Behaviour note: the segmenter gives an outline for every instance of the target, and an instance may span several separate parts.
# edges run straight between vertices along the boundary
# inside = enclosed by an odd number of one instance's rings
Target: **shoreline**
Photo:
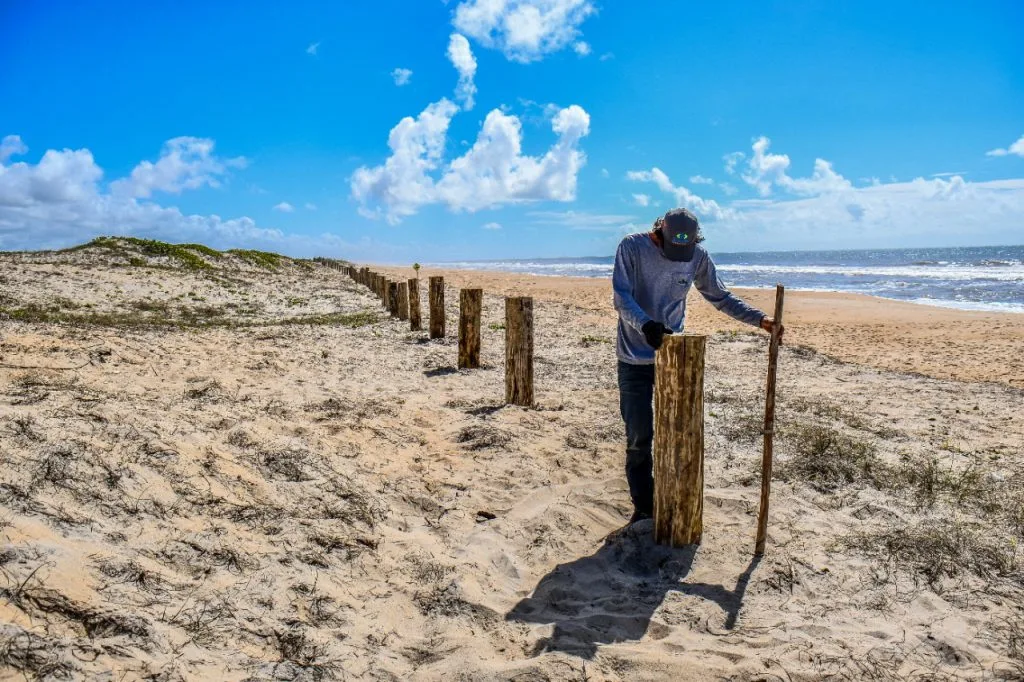
[[[997,383],[1024,389],[1024,313],[970,310],[888,299],[859,293],[788,290],[786,300],[786,343],[791,346],[803,346],[843,361],[885,370],[916,373],[935,378]],[[442,274],[449,285],[482,287],[486,294],[532,296],[540,301],[573,306],[608,326],[608,333],[614,337],[616,314],[612,306],[611,280],[607,278],[543,275],[457,268],[441,269],[421,268],[420,279]],[[687,330],[698,333],[756,331],[716,312],[696,291],[691,291],[688,303]],[[733,291],[765,312],[773,309],[773,290],[735,287]],[[408,278],[416,276],[411,267],[366,264],[383,273]]]
[[[972,312],[986,312],[1024,315],[1024,305],[978,302],[961,302],[950,299],[904,299],[888,297],[870,293],[821,288],[791,287],[787,286],[787,292],[828,293],[858,295],[889,301]],[[443,264],[426,264],[422,267],[433,267],[438,270],[451,271],[461,270],[485,273],[502,273],[512,275],[527,275],[545,278],[568,278],[590,280],[611,280],[610,275],[593,276],[550,273],[523,272],[508,270],[451,266],[447,267]],[[774,290],[774,285],[762,286],[729,286],[735,290]],[[389,270],[397,270],[406,266],[373,264],[372,267]]]

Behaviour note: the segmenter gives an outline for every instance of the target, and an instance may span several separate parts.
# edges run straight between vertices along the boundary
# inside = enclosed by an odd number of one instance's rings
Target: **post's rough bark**
[[[410,331],[419,331],[422,329],[420,300],[419,287],[419,278],[412,278],[408,280],[409,308]]]
[[[677,547],[700,543],[702,535],[704,469],[703,384],[706,337],[695,335],[674,335],[666,337],[656,355],[655,404],[655,433],[653,449],[655,487],[654,532],[656,542]]]
[[[505,299],[505,356],[506,364],[505,387],[505,403],[523,406],[532,406],[534,398],[533,354],[534,350],[533,331],[533,300],[528,297],[510,297]]]
[[[461,289],[460,294],[460,315],[458,361],[458,368],[478,368],[480,364],[482,293],[482,289]]]
[[[409,291],[407,282],[398,282],[398,294],[399,298],[398,305],[398,318],[401,320],[409,320]]]
[[[398,317],[399,311],[399,300],[398,283],[394,281],[389,280],[387,284],[387,304],[391,317]]]
[[[429,335],[431,339],[445,338],[445,323],[444,284],[444,278],[440,276],[431,276],[429,279]]]

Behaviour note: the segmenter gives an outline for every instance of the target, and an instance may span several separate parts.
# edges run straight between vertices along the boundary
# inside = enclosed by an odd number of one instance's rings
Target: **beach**
[[[913,372],[932,377],[974,382],[994,382],[1024,388],[1024,314],[971,311],[892,300],[858,294],[791,290],[786,292],[785,314],[787,346],[804,346],[843,361],[898,372]],[[610,279],[586,277],[552,277],[460,269],[430,270],[445,277],[447,283],[459,287],[482,287],[487,293],[533,297],[548,302],[576,307],[593,315],[593,322],[614,328],[615,320]],[[719,314],[692,289],[687,306],[687,332],[702,334],[753,329]],[[734,288],[735,292],[770,315],[774,308],[774,290]],[[411,278],[415,273],[409,268],[374,267],[397,278]]]
[[[676,551],[653,544],[650,521],[626,527],[630,513],[615,373],[615,317],[608,280],[423,268],[420,291],[425,315],[427,276],[445,276],[447,336],[437,341],[388,316],[374,296],[327,261],[268,260],[199,253],[205,267],[116,244],[70,252],[0,255],[0,569],[0,676],[191,680],[780,680],[1021,679],[1024,674],[1024,415],[1024,315],[960,311],[846,294],[786,292],[785,339],[779,362],[776,462],[767,554],[754,560],[767,335],[724,318],[695,295],[686,330],[706,335],[704,537],[700,546]],[[536,406],[504,406],[504,295],[534,297]],[[484,289],[481,369],[457,369],[458,291],[462,286]],[[770,311],[773,291],[741,290],[752,303]],[[391,276],[413,277],[411,268],[374,268]]]

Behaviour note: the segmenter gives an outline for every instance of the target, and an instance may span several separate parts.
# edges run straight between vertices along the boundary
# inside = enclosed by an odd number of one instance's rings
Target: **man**
[[[773,320],[731,293],[719,279],[712,259],[700,244],[703,240],[697,218],[687,208],[672,209],[657,220],[651,232],[625,236],[617,249],[613,275],[614,304],[619,316],[617,339],[618,379],[621,412],[627,435],[626,473],[634,509],[631,523],[653,516],[654,486],[652,468],[654,360],[665,334],[681,333],[684,327],[687,295],[692,284],[718,310],[738,320],[772,332]]]

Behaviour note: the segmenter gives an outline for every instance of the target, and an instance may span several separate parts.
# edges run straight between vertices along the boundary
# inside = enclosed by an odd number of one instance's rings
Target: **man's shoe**
[[[652,514],[649,512],[639,510],[635,510],[628,524],[633,524],[643,520],[647,520],[652,518]]]

